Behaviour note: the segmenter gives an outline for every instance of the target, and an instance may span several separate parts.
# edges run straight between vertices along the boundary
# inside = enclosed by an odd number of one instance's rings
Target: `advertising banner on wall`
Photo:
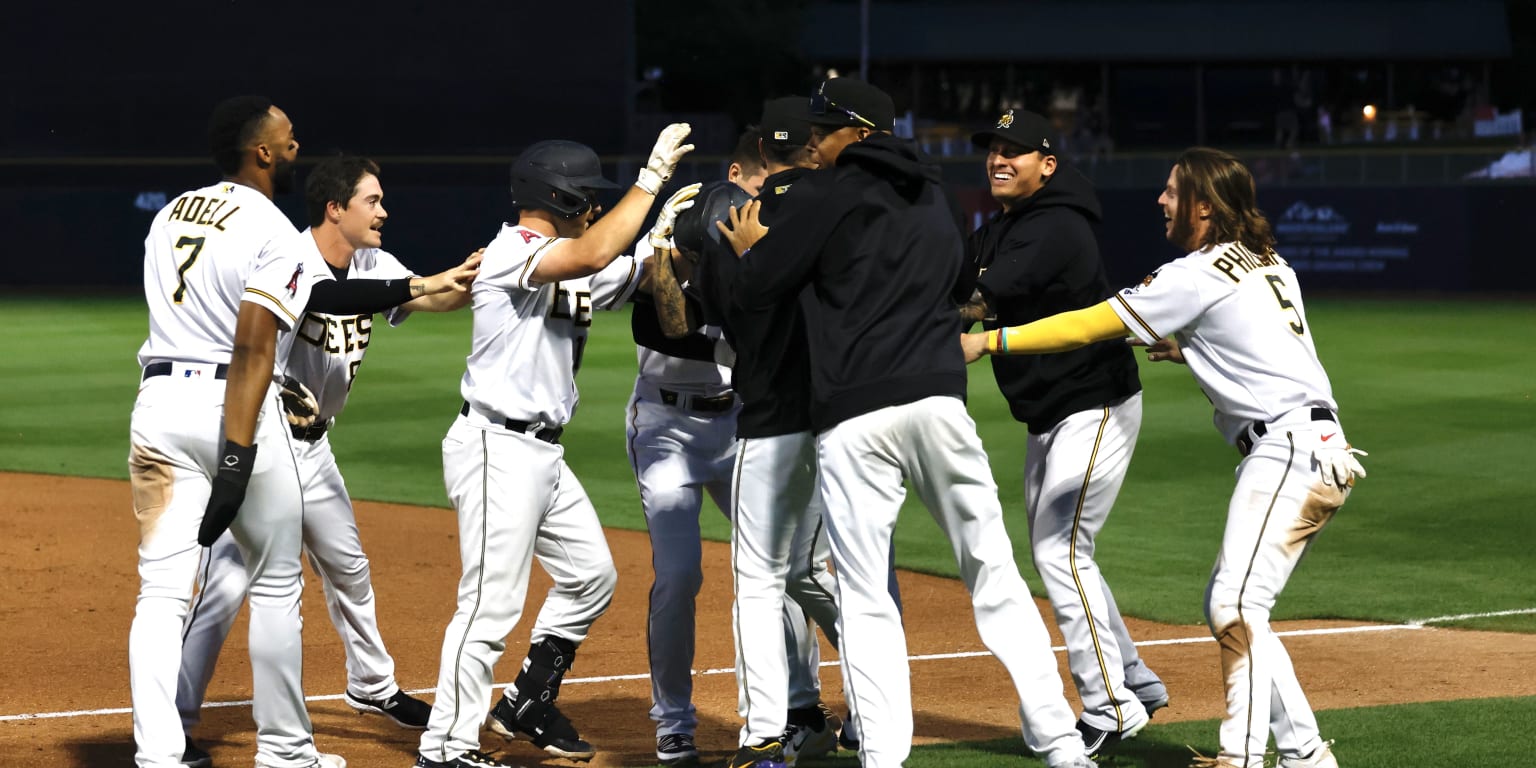
[[[1312,287],[1353,289],[1450,290],[1466,289],[1468,271],[1465,190],[1441,188],[1279,188],[1260,192],[1259,202],[1273,226],[1278,251]]]

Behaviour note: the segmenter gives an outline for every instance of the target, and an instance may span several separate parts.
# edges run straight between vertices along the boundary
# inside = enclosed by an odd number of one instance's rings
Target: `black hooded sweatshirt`
[[[811,366],[811,423],[818,432],[865,413],[934,396],[966,397],[966,373],[958,336],[962,328],[951,294],[964,264],[964,244],[958,208],[941,184],[937,167],[924,162],[912,145],[887,134],[874,134],[840,152],[836,168],[807,174],[794,187],[795,206],[773,222],[769,232],[741,259],[731,300],[746,311],[799,300],[804,311]]]
[[[1092,225],[1101,220],[1101,209],[1090,181],[1074,168],[1061,165],[1046,185],[1010,211],[996,215],[972,234],[968,243],[969,262],[982,269],[977,286],[996,313],[982,323],[987,330],[1013,326],[1097,304],[1111,295]],[[1128,345],[1118,338],[1059,354],[992,357],[994,375],[1015,419],[1027,424],[1031,433],[1045,433],[1070,414],[1105,404],[1141,391],[1136,363]]]

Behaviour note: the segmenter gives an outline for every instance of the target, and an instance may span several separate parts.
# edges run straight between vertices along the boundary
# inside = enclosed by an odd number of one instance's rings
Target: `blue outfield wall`
[[[1276,227],[1280,253],[1295,265],[1308,289],[1348,291],[1527,292],[1536,284],[1536,259],[1531,252],[1530,224],[1536,219],[1536,185],[1496,186],[1281,188],[1260,191],[1260,204]],[[154,211],[181,191],[212,179],[176,173],[175,186],[134,185],[120,181],[107,186],[0,186],[0,208],[6,224],[4,271],[0,287],[60,290],[137,290],[141,279],[143,238]],[[511,212],[507,187],[484,178],[456,185],[385,179],[386,207],[391,217],[384,230],[384,246],[420,273],[439,271],[490,240]],[[1113,286],[1130,284],[1178,254],[1163,238],[1163,222],[1155,192],[1112,189],[1099,192],[1106,216],[1098,232]],[[983,189],[957,190],[975,220],[989,201]],[[278,201],[296,224],[303,224],[301,193],[293,192]]]

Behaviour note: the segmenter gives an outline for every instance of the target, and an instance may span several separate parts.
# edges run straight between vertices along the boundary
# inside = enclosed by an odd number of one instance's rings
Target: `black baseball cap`
[[[768,100],[764,104],[760,125],[763,140],[769,144],[790,147],[804,146],[809,141],[810,131],[808,101],[803,97],[787,96]]]
[[[816,87],[811,96],[809,122],[814,125],[845,127],[863,127],[883,131],[891,131],[894,119],[894,105],[891,97],[879,88],[854,78],[840,77],[826,80]]]
[[[1000,138],[1019,145],[1028,150],[1037,151],[1044,155],[1055,155],[1054,132],[1050,123],[1046,118],[1036,113],[1023,110],[1008,109],[999,118],[992,128],[974,133],[971,138],[973,145],[985,149],[989,148],[993,138]]]

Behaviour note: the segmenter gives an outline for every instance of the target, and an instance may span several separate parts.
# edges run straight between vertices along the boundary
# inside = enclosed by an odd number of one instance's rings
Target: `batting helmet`
[[[595,203],[594,189],[618,189],[619,185],[603,177],[599,158],[591,148],[579,143],[561,140],[547,140],[536,143],[524,150],[513,163],[511,169],[511,191],[513,205],[520,208],[542,208],[564,218],[573,218],[587,213]]]
[[[728,221],[729,209],[733,206],[740,208],[752,199],[751,195],[733,182],[718,181],[704,185],[697,196],[693,206],[679,213],[674,226],[673,239],[678,248],[694,254],[702,253],[707,242],[720,242],[722,236],[714,222]]]

